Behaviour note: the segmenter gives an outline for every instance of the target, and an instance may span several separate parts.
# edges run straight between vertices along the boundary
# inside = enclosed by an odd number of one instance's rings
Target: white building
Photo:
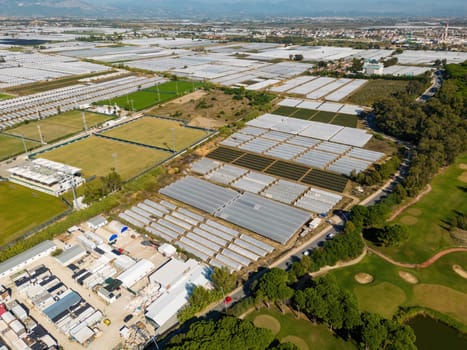
[[[376,60],[372,59],[368,60],[365,60],[363,67],[363,70],[365,74],[370,75],[383,75],[384,73],[384,64]]]
[[[12,182],[46,193],[55,196],[59,196],[75,187],[82,185],[86,181],[81,175],[81,169],[74,167],[65,164],[44,159],[38,158],[21,165],[8,169],[11,174],[9,180]]]
[[[51,241],[47,240],[42,242],[28,250],[13,257],[7,260],[0,264],[0,278],[8,276],[24,268],[28,265],[36,261],[42,257],[46,256],[53,252],[58,247]]]
[[[141,259],[141,260],[119,275],[117,279],[121,281],[123,286],[127,288],[131,287],[139,281],[146,277],[148,275],[154,270],[155,266],[151,261],[145,259]]]
[[[145,317],[158,328],[162,327],[167,324],[170,320],[174,320],[179,310],[187,303],[190,292],[193,286],[202,286],[210,288],[211,284],[207,277],[210,272],[209,267],[192,259],[185,262],[173,259],[161,267],[153,274],[150,277],[150,282],[161,284],[161,290],[165,290],[161,296],[148,306]]]

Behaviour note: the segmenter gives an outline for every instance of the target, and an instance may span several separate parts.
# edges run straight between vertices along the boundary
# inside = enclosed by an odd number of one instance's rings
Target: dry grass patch
[[[419,281],[417,277],[410,273],[405,271],[398,271],[399,276],[405,281],[411,284],[415,284],[419,283]]]
[[[452,289],[444,286],[433,284],[419,284],[413,287],[414,295],[417,301],[416,304],[421,306],[430,308],[448,315],[465,324],[467,324],[467,294]]]
[[[418,219],[416,217],[408,215],[404,216],[400,219],[400,222],[406,225],[414,225],[418,223]]]
[[[288,342],[292,343],[297,346],[300,350],[308,350],[309,348],[306,342],[302,339],[298,337],[294,336],[287,336],[282,339],[281,340],[282,343]]]
[[[255,318],[253,322],[256,327],[269,329],[270,330],[275,334],[279,333],[281,326],[280,322],[275,318],[271,316],[267,315],[260,315]]]
[[[460,276],[465,279],[467,279],[467,271],[463,269],[460,265],[455,264],[455,265],[452,266],[454,272]]]
[[[467,170],[467,164],[463,163],[462,162],[459,166],[459,168],[463,170]]]
[[[354,278],[358,283],[363,284],[368,284],[374,281],[374,277],[371,275],[367,273],[359,273],[355,275]]]

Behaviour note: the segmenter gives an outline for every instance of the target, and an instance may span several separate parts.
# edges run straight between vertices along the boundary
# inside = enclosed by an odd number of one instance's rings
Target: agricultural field
[[[206,156],[210,158],[240,166],[257,171],[262,171],[271,175],[277,176],[301,182],[306,184],[323,188],[338,192],[344,192],[348,181],[344,176],[305,166],[291,163],[241,151],[234,149],[223,147],[219,147]]]
[[[119,139],[135,142],[166,149],[179,151],[189,147],[208,136],[208,132],[200,129],[187,127],[182,123],[178,121],[152,117],[143,117],[131,122],[111,129],[102,133],[103,135]]]
[[[3,99],[8,99],[13,97],[7,94],[0,93],[0,100]]]
[[[8,135],[4,134],[0,134],[0,161],[14,156],[25,152],[23,143],[22,139]],[[40,146],[40,143],[29,140],[25,140],[25,143],[28,150]]]
[[[4,132],[13,135],[24,135],[24,137],[40,142],[40,137],[38,127],[39,126],[45,142],[48,143],[74,135],[84,130],[82,115],[82,112],[78,110],[73,110],[37,121],[32,121],[7,130]],[[114,117],[111,116],[89,112],[85,112],[86,124],[89,129],[102,124]]]
[[[355,115],[346,114],[331,112],[314,110],[297,108],[285,106],[281,106],[271,113],[290,117],[318,122],[327,123],[344,126],[357,128],[358,123],[358,117]]]
[[[128,110],[132,110],[139,111],[168,101],[187,94],[203,86],[203,84],[199,82],[177,81],[170,81],[162,84],[125,95],[108,100],[96,102],[96,104],[103,105],[117,105],[121,108]]]
[[[467,330],[467,280],[454,271],[453,266],[458,265],[467,270],[467,253],[461,252],[445,255],[429,267],[413,269],[398,267],[387,262],[374,254],[366,256],[360,263],[331,272],[342,287],[354,292],[358,300],[359,308],[363,311],[377,312],[384,316],[389,318],[393,316],[400,306],[416,306],[429,308],[444,314],[464,325],[464,330]],[[355,275],[365,273],[373,277],[373,281],[366,284],[360,284],[355,279]]]
[[[344,102],[349,103],[355,104],[363,106],[372,106],[374,102],[400,91],[405,91],[407,84],[408,86],[409,81],[395,80],[378,80],[370,80],[363,86],[347,98]]]
[[[348,182],[347,178],[341,175],[336,174],[317,169],[314,169],[306,175],[301,181],[302,182],[312,186],[316,186],[332,190],[338,192],[344,192],[345,189]]]
[[[235,121],[243,117],[249,113],[250,109],[248,99],[244,98],[240,100],[233,98],[233,95],[227,94],[221,90],[212,88],[208,91],[200,90],[155,107],[148,111],[149,114],[172,117],[186,121],[191,125],[205,128],[220,127]]]
[[[463,155],[452,165],[444,170],[431,181],[432,190],[421,198],[416,204],[410,206],[397,216],[394,222],[405,225],[409,231],[409,239],[398,247],[384,248],[377,248],[384,253],[399,261],[414,263],[421,263],[442,249],[460,244],[455,241],[448,229],[446,220],[453,215],[455,211],[463,213],[467,212],[467,204],[465,192],[467,180],[467,155]]]
[[[0,220],[0,246],[5,244],[10,241],[19,237],[35,227],[60,214],[69,209],[61,199],[9,182],[0,182]]]
[[[305,166],[290,163],[283,161],[275,161],[269,168],[265,170],[266,173],[277,176],[283,177],[297,181],[305,175],[310,168]]]
[[[348,342],[337,336],[325,326],[313,323],[305,318],[298,318],[289,312],[284,314],[275,309],[265,309],[263,308],[248,315],[246,319],[254,323],[256,327],[265,328],[270,329],[276,337],[282,342],[290,342],[294,344],[301,350],[323,349],[330,350],[346,350],[357,349],[353,343]]]
[[[171,153],[148,148],[123,142],[115,141],[101,137],[95,136],[90,137],[71,143],[38,155],[39,157],[68,164],[82,169],[85,177],[98,176],[105,176],[114,168],[121,176],[123,180],[127,180],[162,161],[170,157]]]
[[[273,163],[275,161],[272,159],[263,157],[258,155],[248,153],[233,162],[233,164],[245,167],[254,170],[261,171],[265,169]]]

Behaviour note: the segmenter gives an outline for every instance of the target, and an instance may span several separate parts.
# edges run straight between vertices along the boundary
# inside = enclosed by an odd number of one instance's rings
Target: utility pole
[[[171,134],[172,148],[174,152],[176,151],[175,148],[175,143],[174,132],[174,128],[169,129],[171,130]]]
[[[176,81],[176,95],[178,96],[179,95],[178,86],[178,81]]]
[[[79,210],[79,206],[77,197],[75,189],[75,185],[74,181],[73,176],[70,176],[70,179],[72,190],[74,201],[74,206],[76,210]]]
[[[112,154],[112,156],[114,160],[114,164],[115,172],[119,172],[117,171],[117,167],[118,153],[116,152]]]
[[[37,107],[36,108],[37,119],[39,122],[40,118],[40,114]]]
[[[37,128],[38,130],[41,143],[42,144],[44,145],[45,143],[41,130],[40,125],[37,125]]]
[[[82,112],[82,116],[84,129],[85,133],[88,133],[88,130],[85,116],[85,112],[83,110]]]
[[[22,136],[22,141],[25,151],[27,157],[28,155],[28,150],[25,142],[24,135],[25,134],[20,135]]]

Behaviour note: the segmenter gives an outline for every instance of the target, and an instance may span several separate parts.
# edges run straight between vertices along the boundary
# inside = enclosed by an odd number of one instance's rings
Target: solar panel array
[[[164,200],[158,201],[146,200],[119,214],[120,218],[133,225],[176,245],[185,251],[214,266],[221,267],[225,266],[233,272],[247,266],[274,251],[274,246],[240,233],[239,231],[214,220],[205,217],[189,209],[183,208]]]

